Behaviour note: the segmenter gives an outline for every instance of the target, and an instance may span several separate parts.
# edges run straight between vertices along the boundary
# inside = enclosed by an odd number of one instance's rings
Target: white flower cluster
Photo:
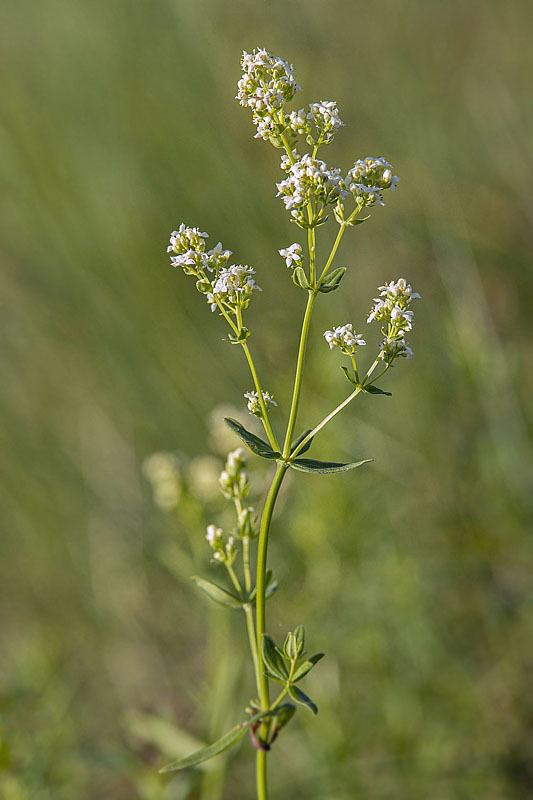
[[[289,127],[294,135],[306,135],[306,140],[309,145],[327,144],[332,141],[338,129],[344,124],[340,118],[336,101],[323,101],[311,103],[306,112],[304,108],[291,112],[288,119]]]
[[[231,566],[235,560],[237,553],[235,546],[235,540],[233,536],[229,536],[226,542],[224,542],[223,530],[217,527],[213,524],[209,524],[207,528],[206,538],[213,551],[213,559],[218,562]]]
[[[249,483],[248,476],[245,469],[247,461],[247,457],[245,452],[241,447],[228,454],[224,470],[220,474],[219,482],[220,490],[226,499],[230,499],[234,497],[244,497],[248,493],[249,487]]]
[[[357,202],[363,206],[371,206],[375,204],[385,205],[381,194],[383,190],[390,188],[394,190],[400,179],[392,174],[392,166],[382,157],[376,158],[368,157],[361,160],[356,161],[344,180],[345,186],[352,194]]]
[[[405,341],[405,334],[411,330],[414,313],[410,308],[412,300],[420,298],[420,294],[413,291],[411,285],[403,278],[399,278],[396,282],[392,281],[379,287],[380,296],[374,299],[374,304],[367,319],[368,324],[375,320],[385,323],[382,328],[385,338],[381,346],[380,358],[390,364],[397,357],[403,357],[412,358],[413,352]]]
[[[205,272],[216,272],[225,266],[232,254],[230,250],[225,250],[220,242],[210,250],[206,250],[206,240],[208,236],[207,232],[202,232],[197,228],[191,228],[181,223],[179,229],[171,233],[169,246],[167,248],[167,253],[173,253],[170,264],[174,267],[181,267],[185,273],[201,278],[205,277]]]
[[[244,265],[233,265],[221,269],[211,291],[206,294],[207,302],[211,304],[212,311],[216,310],[218,301],[227,305],[233,311],[239,308],[244,309],[248,306],[253,290],[262,291],[255,281],[251,276],[255,274],[254,268]]]
[[[272,55],[262,48],[255,48],[252,53],[243,52],[241,63],[243,71],[242,77],[238,82],[238,92],[236,96],[242,106],[252,108],[252,120],[257,127],[256,138],[270,139],[277,136],[284,130],[279,121],[279,112],[285,103],[293,99],[295,92],[302,88],[296,83],[293,74],[293,66],[289,64],[283,59]]]
[[[257,391],[245,392],[244,396],[247,401],[247,406],[249,413],[255,416],[262,417],[262,412],[259,400],[259,396]],[[268,392],[263,390],[262,394],[265,405],[272,405],[276,407],[278,405],[273,398]]]
[[[240,501],[248,494],[250,486],[246,469],[247,457],[242,447],[228,453],[224,471],[220,474],[219,483],[220,489],[225,498],[229,500],[236,500],[237,516],[237,527],[234,532],[239,538],[252,537],[258,533],[258,520],[253,507],[244,507]],[[230,544],[233,548],[233,539]]]
[[[303,253],[302,246],[298,243],[292,243],[289,247],[281,249],[277,252],[285,259],[287,268],[302,266],[303,260]]]
[[[362,334],[354,332],[352,323],[348,323],[325,332],[324,336],[329,345],[330,349],[338,346],[345,355],[353,355],[357,346],[362,346],[367,345]]]
[[[277,196],[282,198],[286,209],[290,210],[292,218],[302,227],[308,227],[305,211],[307,204],[312,201],[316,207],[314,224],[320,221],[322,211],[328,206],[336,202],[339,197],[348,194],[343,190],[341,177],[339,168],[329,169],[324,161],[314,158],[310,154],[306,154],[293,164],[288,165],[286,179],[277,184],[278,191]],[[287,159],[282,159],[282,166],[287,163]]]

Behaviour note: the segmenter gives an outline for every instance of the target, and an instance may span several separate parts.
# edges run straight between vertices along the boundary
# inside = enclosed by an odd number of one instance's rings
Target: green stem
[[[296,422],[301,390],[301,385],[304,361],[311,317],[313,307],[316,297],[316,291],[310,291],[304,316],[301,333],[294,386],[291,407],[285,440],[283,450],[283,455],[286,459],[290,454],[290,448]]]
[[[320,286],[327,273],[339,246],[341,240],[343,235],[346,228],[346,223],[341,223],[338,231],[337,236],[327,261],[318,281],[318,285]]]
[[[257,689],[258,693],[260,692],[261,682],[261,671],[259,661],[257,646],[257,642],[252,609],[250,604],[246,603],[243,608],[245,614],[250,647],[254,668]]]
[[[267,751],[257,750],[256,761],[256,776],[257,796],[257,800],[268,800],[267,785],[267,780],[266,761]]]
[[[239,594],[241,593],[242,589],[241,585],[233,568],[232,565],[227,563],[225,565],[234,587]]]
[[[262,389],[254,362],[250,350],[245,340],[241,344],[248,363],[258,397],[258,401],[261,409],[261,419],[270,444],[278,452],[280,447],[270,421],[269,416]],[[238,330],[243,328],[242,311],[238,307],[237,314]]]
[[[248,594],[251,590],[251,576],[249,558],[249,548],[250,540],[248,536],[244,536],[242,540],[243,546],[243,566],[245,582],[245,589]]]
[[[278,463],[265,503],[262,516],[259,535],[257,562],[256,591],[256,624],[257,646],[260,673],[259,678],[260,702],[263,710],[268,710],[270,706],[268,677],[264,674],[264,665],[262,657],[262,638],[266,631],[265,599],[266,581],[266,569],[269,528],[275,503],[288,465],[284,463]]]
[[[291,459],[297,456],[308,441],[312,438],[322,429],[339,413],[362,391],[362,387],[359,386],[341,403],[316,426],[300,443],[290,455]],[[366,374],[364,381],[372,374],[380,360],[376,359],[371,366]]]

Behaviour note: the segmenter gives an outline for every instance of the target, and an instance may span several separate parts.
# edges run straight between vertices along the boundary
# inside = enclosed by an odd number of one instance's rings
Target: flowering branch
[[[237,98],[242,106],[251,110],[256,136],[282,150],[281,167],[284,176],[277,184],[277,193],[295,225],[306,232],[307,255],[299,241],[279,250],[295,285],[308,293],[301,327],[291,400],[282,448],[271,424],[269,406],[278,407],[271,394],[262,387],[247,341],[250,331],[244,326],[243,313],[259,290],[252,266],[229,263],[231,252],[219,244],[207,250],[207,233],[182,225],[170,237],[171,264],[196,279],[196,286],[213,311],[218,311],[230,327],[229,341],[242,347],[253,379],[254,389],[244,393],[249,413],[261,419],[268,441],[256,436],[236,420],[226,419],[227,424],[255,455],[277,463],[260,517],[244,502],[250,487],[243,448],[230,452],[220,479],[221,493],[234,507],[237,525],[227,534],[213,523],[208,526],[206,539],[213,552],[213,561],[226,567],[229,589],[195,576],[198,587],[213,601],[244,612],[258,696],[250,701],[248,718],[215,743],[166,768],[172,770],[200,763],[233,745],[248,730],[257,755],[256,784],[258,800],[267,800],[266,755],[300,703],[316,714],[319,709],[298,683],[320,661],[322,653],[304,659],[304,627],[288,633],[282,648],[266,632],[266,602],[278,586],[267,566],[269,537],[273,512],[287,470],[329,474],[359,467],[370,460],[346,463],[303,458],[320,432],[361,393],[390,395],[375,384],[399,359],[414,355],[405,338],[412,328],[413,314],[410,303],[419,297],[403,277],[380,286],[366,323],[379,323],[382,337],[376,356],[360,380],[359,353],[368,343],[350,321],[323,333],[330,350],[338,349],[349,363],[340,366],[352,386],[351,393],[311,430],[294,439],[301,398],[305,360],[313,309],[318,297],[338,289],[348,267],[333,265],[345,231],[368,220],[360,215],[362,210],[384,205],[384,192],[395,189],[398,182],[391,165],[382,157],[358,159],[346,173],[318,158],[319,148],[330,144],[344,124],[334,101],[312,102],[304,109],[285,111],[300,89],[294,78],[292,65],[260,48],[243,55]],[[316,261],[317,229],[332,217],[339,227],[326,263],[318,269]],[[251,575],[250,546],[257,537],[255,587]],[[270,681],[278,681],[283,687],[274,701],[270,701]],[[302,144],[310,151],[299,153]],[[281,703],[288,695],[293,702]]]

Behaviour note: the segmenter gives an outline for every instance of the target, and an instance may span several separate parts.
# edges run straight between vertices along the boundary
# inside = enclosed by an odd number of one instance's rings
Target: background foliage
[[[344,166],[368,154],[388,157],[402,180],[399,190],[368,224],[345,237],[337,263],[350,265],[342,291],[322,298],[314,322],[301,425],[312,424],[345,393],[346,383],[322,338],[323,329],[350,319],[361,325],[377,284],[404,274],[422,294],[413,342],[417,357],[386,377],[394,397],[361,397],[324,440],[318,457],[376,457],[375,465],[350,475],[294,477],[272,540],[271,563],[282,585],[269,607],[274,637],[305,621],[310,648],[329,653],[308,681],[321,710],[317,721],[303,710],[276,746],[273,797],[469,800],[530,797],[533,791],[531,669],[532,377],[531,136],[529,3],[302,0],[49,1],[5,3],[0,36],[3,82],[0,137],[0,237],[2,317],[1,582],[2,590],[0,795],[8,800],[220,798],[221,766],[207,772],[162,780],[155,768],[191,745],[180,729],[204,738],[235,722],[253,690],[250,676],[242,677],[241,620],[207,611],[186,576],[207,568],[202,501],[207,497],[211,522],[220,506],[209,482],[222,451],[208,414],[223,402],[241,407],[250,381],[239,352],[222,341],[222,326],[185,278],[169,268],[165,248],[169,231],[182,220],[208,231],[257,269],[263,290],[248,314],[264,383],[285,409],[303,301],[276,250],[294,240],[295,231],[275,194],[279,154],[253,138],[249,117],[233,99],[240,51],[262,45],[294,62],[304,101],[335,98],[347,124],[326,157]],[[173,512],[157,510],[140,465],[156,450],[178,451],[180,502]],[[228,766],[225,799],[248,798],[252,775],[246,743]]]

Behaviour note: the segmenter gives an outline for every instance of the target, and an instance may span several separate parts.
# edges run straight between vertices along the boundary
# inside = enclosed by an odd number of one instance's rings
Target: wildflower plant
[[[268,633],[265,604],[278,585],[266,563],[272,515],[287,470],[327,474],[356,469],[372,459],[360,459],[348,463],[319,460],[306,456],[319,433],[361,393],[389,395],[378,383],[399,360],[413,357],[406,338],[413,326],[412,302],[420,297],[402,277],[380,286],[365,322],[379,326],[380,336],[373,359],[360,358],[368,346],[365,335],[349,321],[323,333],[330,350],[338,349],[346,362],[340,366],[351,386],[348,395],[310,430],[296,431],[304,365],[313,307],[320,296],[338,290],[347,268],[333,263],[345,232],[369,219],[368,208],[385,205],[384,196],[399,183],[391,165],[383,157],[359,159],[345,172],[317,157],[320,149],[331,143],[344,124],[334,101],[311,102],[306,108],[287,109],[301,88],[295,81],[292,65],[260,48],[250,53],[243,53],[236,100],[251,112],[256,137],[269,142],[280,151],[282,176],[276,191],[295,226],[303,232],[304,243],[297,241],[278,250],[296,286],[305,292],[307,299],[300,335],[292,395],[284,434],[281,438],[271,417],[280,413],[272,396],[263,387],[248,342],[250,334],[243,317],[256,292],[260,291],[252,266],[230,263],[232,253],[220,243],[209,249],[208,234],[183,223],[170,235],[169,251],[172,265],[196,280],[196,288],[229,328],[229,342],[242,348],[249,366],[254,388],[244,394],[248,412],[261,420],[266,438],[257,436],[231,417],[224,420],[252,455],[273,462],[272,479],[261,511],[246,503],[250,485],[247,452],[241,447],[229,453],[219,481],[221,494],[234,508],[234,526],[226,532],[214,522],[207,526],[206,538],[212,559],[227,576],[217,584],[197,575],[192,579],[212,601],[244,613],[257,692],[239,722],[218,741],[163,768],[168,772],[194,766],[235,745],[248,732],[256,753],[257,800],[267,800],[267,755],[300,705],[317,714],[318,708],[300,684],[324,654],[307,655],[303,625],[287,633],[284,642],[276,642]],[[338,227],[335,240],[325,264],[317,264],[316,249],[317,228],[327,223]],[[273,699],[271,693],[272,682],[282,687]]]

